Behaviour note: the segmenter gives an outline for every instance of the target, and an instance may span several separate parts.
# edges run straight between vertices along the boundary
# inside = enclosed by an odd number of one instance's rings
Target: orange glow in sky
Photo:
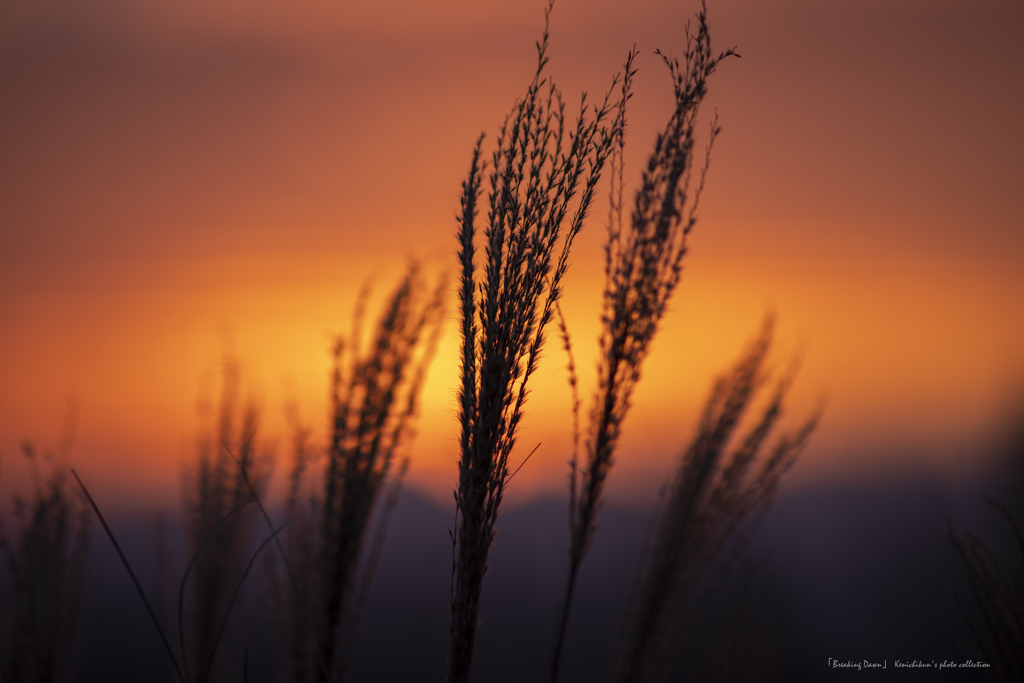
[[[330,335],[347,332],[356,291],[371,276],[378,303],[413,257],[434,273],[455,269],[454,212],[473,142],[482,129],[492,135],[532,74],[544,3],[496,2],[291,3],[193,2],[14,2],[0,6],[0,483],[9,490],[25,475],[18,451],[22,438],[55,448],[70,398],[78,415],[71,461],[102,497],[173,504],[197,431],[196,401],[215,394],[219,359],[230,352],[242,362],[244,387],[262,404],[265,442],[278,455],[277,474],[287,470],[285,402],[298,401],[303,420],[324,434]],[[805,480],[908,465],[956,473],[970,468],[1009,400],[1024,384],[1024,129],[1024,8],[1011,2],[836,1],[710,2],[713,37],[720,48],[737,45],[743,58],[725,62],[712,80],[708,117],[717,109],[722,128],[682,282],[644,371],[609,492],[622,501],[649,495],[687,437],[713,376],[731,363],[768,309],[778,313],[777,361],[802,352],[803,364],[788,419],[794,425],[825,396],[827,415],[794,476]],[[559,0],[553,15],[550,71],[571,104],[582,89],[597,97],[635,43],[641,54],[627,142],[627,181],[635,174],[670,106],[670,84],[653,48],[677,54],[693,3]],[[551,342],[534,383],[520,442],[524,453],[542,444],[509,492],[522,499],[563,489],[570,441],[570,400],[560,346]],[[427,385],[409,483],[447,501],[457,473],[455,305]],[[602,275],[603,205],[599,207],[574,249],[564,304],[584,388],[592,387]]]

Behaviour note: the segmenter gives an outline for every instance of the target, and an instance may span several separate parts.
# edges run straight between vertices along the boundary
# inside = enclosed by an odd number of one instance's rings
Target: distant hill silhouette
[[[784,491],[758,531],[737,576],[752,567],[752,610],[765,603],[781,609],[780,628],[787,636],[784,681],[849,680],[849,670],[827,668],[828,658],[857,662],[865,659],[889,663],[886,672],[872,671],[872,680],[932,680],[939,673],[895,670],[895,661],[966,660],[958,644],[966,635],[950,593],[963,577],[945,534],[947,517],[966,527],[982,526],[977,484],[950,488],[939,479],[909,477]],[[396,682],[441,680],[446,668],[451,560],[448,532],[454,514],[412,490],[405,490],[394,513],[360,631],[356,637],[349,674],[352,681]],[[542,676],[549,662],[551,637],[568,557],[565,501],[547,499],[502,514],[483,603],[474,680],[491,683],[520,682]],[[565,681],[603,681],[617,637],[621,613],[634,580],[651,517],[647,512],[610,505],[603,511],[591,562],[584,568],[564,661]],[[85,594],[77,681],[172,680],[157,638],[112,551],[100,538],[95,545]],[[251,682],[274,681],[277,661],[261,577],[256,575],[239,618],[247,623]],[[143,583],[155,573],[148,521],[142,516],[114,523]],[[942,681],[985,681],[983,670],[942,671]],[[734,591],[729,583],[720,596],[728,600]]]

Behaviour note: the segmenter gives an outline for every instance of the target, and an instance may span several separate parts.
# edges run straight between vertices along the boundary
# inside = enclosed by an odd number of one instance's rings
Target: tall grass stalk
[[[425,281],[414,263],[386,302],[367,350],[362,348],[361,330],[366,294],[361,295],[351,336],[338,338],[334,346],[329,441],[322,471],[314,473],[308,431],[295,428],[294,459],[286,505],[289,515],[299,521],[289,538],[289,554],[294,560],[294,575],[303,592],[285,607],[286,678],[296,682],[320,679],[325,668],[334,682],[344,677],[345,659],[383,538],[383,526],[397,501],[397,488],[378,505],[389,479],[397,486],[407,466],[403,460],[395,473],[395,461],[412,437],[412,421],[417,412],[419,396],[438,342],[444,312],[443,299],[448,287],[443,277],[431,293],[425,292]],[[378,533],[367,542],[371,519],[376,508],[382,508]],[[309,640],[307,621],[313,621],[317,639]]]
[[[243,404],[240,399],[240,367],[237,360],[228,357],[223,360],[221,394],[213,429],[199,438],[195,465],[183,478],[183,494],[187,535],[195,552],[190,569],[190,610],[185,611],[179,629],[183,670],[186,677],[199,683],[206,683],[210,675],[204,663],[211,661],[220,637],[217,633],[230,609],[231,591],[238,577],[244,573],[253,527],[253,510],[244,507],[253,497],[243,477],[243,467],[260,494],[265,490],[271,467],[270,456],[258,453],[259,412],[252,400]],[[183,639],[186,632],[192,636],[191,645]]]
[[[750,534],[749,522],[755,522],[773,500],[781,478],[795,460],[816,427],[821,412],[813,414],[797,431],[780,436],[771,447],[765,446],[783,411],[783,403],[796,370],[788,372],[779,377],[761,414],[743,435],[733,438],[754,399],[771,377],[765,366],[772,339],[773,318],[767,318],[761,333],[729,373],[717,380],[706,405],[693,442],[684,453],[667,489],[643,578],[630,609],[627,637],[615,679],[621,683],[660,680],[673,664],[683,626],[684,608],[708,580],[722,577]]]
[[[716,54],[712,50],[705,8],[701,7],[695,30],[686,27],[686,45],[682,62],[660,54],[672,77],[676,106],[665,128],[656,138],[653,151],[643,171],[627,226],[624,221],[623,182],[625,125],[618,126],[611,162],[611,194],[605,260],[605,279],[597,388],[591,409],[585,462],[580,466],[575,449],[570,462],[570,559],[566,588],[556,632],[550,679],[556,681],[577,577],[595,531],[605,481],[614,461],[615,451],[641,369],[669,301],[680,280],[688,236],[697,221],[697,209],[706,178],[711,148],[720,128],[713,122],[702,166],[695,176],[694,159],[699,108],[707,92],[707,82],[722,60],[737,54],[733,48]],[[618,118],[624,122],[635,51],[627,58]],[[568,332],[562,325],[566,350],[571,354]],[[570,359],[570,381],[575,391],[575,371]]]
[[[535,370],[568,264],[569,250],[591,206],[602,170],[611,152],[619,122],[611,120],[616,107],[610,100],[616,81],[599,106],[589,107],[584,94],[575,124],[566,115],[561,93],[546,75],[550,2],[538,51],[538,66],[524,98],[516,103],[501,129],[489,164],[486,224],[483,231],[484,262],[478,279],[475,263],[478,203],[485,171],[481,157],[482,135],[474,150],[468,178],[463,182],[459,216],[460,314],[462,343],[459,400],[460,438],[459,482],[455,495],[457,519],[453,535],[453,564],[448,682],[460,683],[468,680],[483,579],[504,489],[510,476],[509,459],[515,445],[530,376]]]

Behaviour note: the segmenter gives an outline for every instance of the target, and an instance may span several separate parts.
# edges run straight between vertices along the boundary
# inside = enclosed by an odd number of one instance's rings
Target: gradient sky
[[[70,403],[78,414],[71,460],[98,494],[125,501],[173,501],[198,428],[196,402],[215,393],[219,358],[230,351],[242,361],[246,387],[263,405],[265,435],[286,468],[284,402],[297,399],[304,420],[317,429],[325,422],[329,334],[347,331],[356,290],[370,276],[379,302],[412,256],[436,272],[454,267],[453,211],[478,132],[493,133],[532,75],[544,4],[508,0],[421,2],[9,0],[0,6],[0,480],[6,490],[24,478],[20,439],[56,449]],[[793,477],[805,481],[923,466],[956,475],[978,466],[1024,385],[1024,127],[1024,6],[1017,2],[734,0],[710,3],[713,41],[741,52],[714,76],[706,116],[717,110],[723,128],[682,283],[646,368],[610,485],[611,497],[625,501],[648,495],[688,435],[712,377],[730,363],[770,309],[779,315],[778,361],[803,348],[804,366],[792,399],[791,425],[827,397],[826,419]],[[582,89],[600,95],[634,43],[641,53],[626,150],[629,182],[672,104],[669,80],[653,49],[678,55],[695,2],[559,0],[552,18],[550,72],[571,103]],[[535,383],[520,444],[542,446],[509,492],[520,499],[564,487],[570,402],[561,350],[552,344]],[[453,314],[431,375],[410,477],[412,484],[445,501],[455,480],[455,327]],[[602,203],[575,247],[565,303],[585,388],[593,384],[605,209]]]

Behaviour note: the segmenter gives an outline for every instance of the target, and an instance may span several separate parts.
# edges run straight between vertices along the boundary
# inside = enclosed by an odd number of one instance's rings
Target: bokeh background
[[[347,331],[356,291],[369,276],[382,296],[411,257],[443,271],[454,266],[453,214],[473,141],[481,130],[492,134],[532,73],[543,8],[510,1],[421,3],[47,2],[5,2],[0,23],[0,145],[4,151],[0,182],[0,346],[0,452],[11,461],[22,437],[55,444],[71,400],[78,410],[74,459],[122,496],[165,496],[195,433],[197,404],[224,353],[237,354],[263,407],[267,435],[282,432],[281,405],[294,398],[311,427],[325,423],[329,333]],[[973,465],[1021,384],[1024,288],[1024,171],[1022,10],[1017,2],[722,2],[710,8],[714,37],[722,48],[737,45],[743,58],[725,63],[713,82],[708,117],[717,109],[723,127],[684,279],[646,370],[611,495],[643,496],[660,464],[682,444],[711,377],[732,360],[768,308],[779,313],[781,355],[805,350],[797,406],[828,397],[828,416],[796,477],[831,477],[910,464],[950,472]],[[641,51],[627,151],[633,177],[670,105],[669,77],[652,50],[678,54],[692,2],[562,2],[552,16],[551,72],[573,107],[583,90],[599,98],[633,44]],[[562,352],[552,345],[533,394],[524,440],[543,444],[518,487],[538,492],[562,487],[569,399]],[[428,384],[411,481],[442,499],[452,484],[454,324]],[[574,253],[566,305],[584,383],[592,374],[600,289],[604,207],[598,208]]]
[[[262,406],[264,444],[287,470],[286,404],[294,403],[316,435],[325,433],[330,338],[349,329],[356,293],[368,277],[374,283],[372,311],[414,257],[435,274],[454,270],[454,211],[473,142],[482,130],[492,136],[533,72],[544,4],[509,0],[420,2],[171,0],[7,0],[0,7],[0,482],[5,497],[29,481],[18,447],[24,438],[63,454],[110,510],[177,509],[182,466],[192,458],[204,408],[215,402],[223,357],[240,359],[245,390]],[[647,509],[688,435],[714,375],[728,366],[768,310],[778,313],[777,360],[804,359],[788,418],[793,425],[826,399],[825,420],[787,482],[786,496],[811,496],[834,487],[925,481],[943,494],[983,484],[1008,453],[1024,410],[1024,127],[1024,5],[1010,0],[838,0],[722,0],[709,7],[714,41],[743,55],[721,64],[704,113],[723,127],[680,288],[649,359],[608,488],[610,502],[624,509]],[[652,50],[678,55],[695,2],[559,0],[551,20],[550,71],[573,109],[582,90],[599,99],[634,44],[640,52],[627,144],[627,187],[672,106],[668,74]],[[509,491],[509,510],[563,495],[571,434],[564,354],[551,343],[533,387],[521,439],[525,451],[542,444]],[[456,473],[456,332],[454,308],[428,382],[407,485],[422,500],[449,506]],[[601,286],[605,204],[600,204],[574,249],[564,305],[586,396],[593,382]],[[939,536],[950,505],[936,503]]]

